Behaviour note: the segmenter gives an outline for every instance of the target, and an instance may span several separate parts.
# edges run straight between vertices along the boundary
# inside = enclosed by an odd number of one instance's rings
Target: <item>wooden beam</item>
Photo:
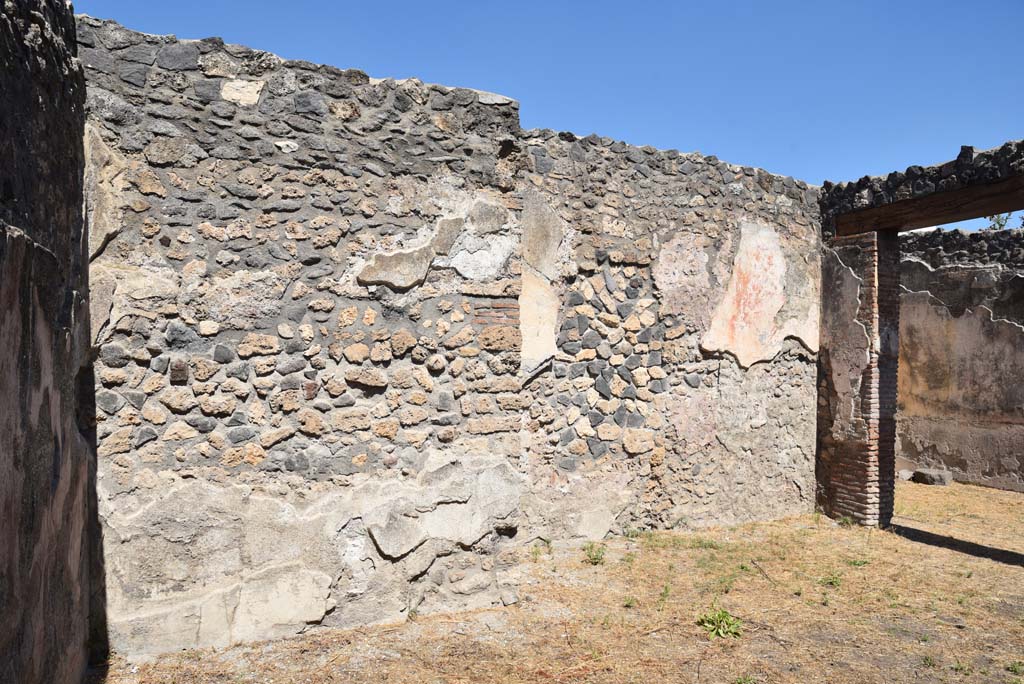
[[[903,231],[940,225],[1024,209],[1024,176],[1016,176],[1007,180],[950,191],[937,191],[929,195],[838,215],[835,220],[836,234],[840,236],[876,231]]]

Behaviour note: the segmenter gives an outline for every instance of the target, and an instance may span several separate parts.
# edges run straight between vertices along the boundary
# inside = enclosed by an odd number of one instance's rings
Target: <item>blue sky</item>
[[[712,154],[733,163],[756,166],[811,182],[846,180],[954,158],[963,143],[983,149],[1024,136],[1024,0],[856,0],[807,2],[738,0],[694,2],[517,0],[513,2],[281,0],[77,0],[76,10],[152,33],[173,33],[184,39],[215,36],[289,57],[361,69],[375,77],[417,77],[425,81],[494,91],[520,100],[522,125],[600,134],[634,143]]]

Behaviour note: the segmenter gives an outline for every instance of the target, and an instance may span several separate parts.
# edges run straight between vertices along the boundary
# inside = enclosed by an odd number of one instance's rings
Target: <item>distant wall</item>
[[[88,312],[82,211],[83,131],[85,87],[81,69],[75,59],[74,25],[69,6],[57,0],[6,2],[0,15],[0,331],[0,681],[21,684],[68,684],[79,681],[86,665],[90,551],[88,523],[91,445],[88,439],[93,378],[88,373]]]
[[[240,46],[135,33],[108,22],[80,18],[80,38],[89,81],[88,169],[92,227],[93,328],[100,351],[96,374],[100,496],[106,533],[109,613],[114,648],[133,654],[289,635],[314,624],[349,626],[427,612],[513,602],[523,545],[535,539],[593,539],[628,528],[727,524],[806,512],[812,507],[819,266],[816,191],[800,182],[698,155],[639,148],[595,136],[519,130],[518,103],[497,95],[407,81],[373,80],[361,72],[290,61]]]
[[[957,480],[1024,492],[1024,230],[970,232],[948,231],[908,234],[902,240],[901,286],[905,289],[901,302],[899,409],[897,424],[899,457],[909,464],[950,469]]]

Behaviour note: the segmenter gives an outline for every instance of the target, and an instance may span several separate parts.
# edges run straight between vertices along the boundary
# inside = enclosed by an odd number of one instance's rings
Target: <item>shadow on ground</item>
[[[1012,551],[980,544],[949,536],[938,534],[924,530],[894,524],[888,529],[893,533],[911,541],[938,547],[1005,564],[1024,568],[1024,554]]]

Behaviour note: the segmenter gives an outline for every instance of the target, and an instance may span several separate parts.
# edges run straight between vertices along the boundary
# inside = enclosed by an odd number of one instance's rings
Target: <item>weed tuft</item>
[[[690,540],[689,547],[693,549],[698,549],[717,550],[721,548],[721,545],[715,540],[703,537],[695,537]]]
[[[659,593],[657,604],[657,609],[659,612],[665,609],[666,604],[671,592],[671,587],[669,583],[665,583]]]
[[[818,579],[818,583],[823,586],[840,587],[841,583],[841,576],[837,572],[833,572]]]
[[[594,566],[604,564],[605,560],[605,555],[607,548],[604,544],[593,542],[589,542],[583,546],[584,556],[583,562]]]
[[[951,667],[953,671],[959,674],[968,675],[973,672],[973,668],[969,664],[963,663],[958,659]]]
[[[724,609],[719,608],[710,610],[699,617],[696,623],[706,631],[711,639],[718,638],[738,638],[741,636],[742,624],[741,620]]]
[[[532,562],[537,563],[543,554],[552,555],[553,551],[550,540],[543,538],[539,538],[535,544],[529,549],[530,557]]]

